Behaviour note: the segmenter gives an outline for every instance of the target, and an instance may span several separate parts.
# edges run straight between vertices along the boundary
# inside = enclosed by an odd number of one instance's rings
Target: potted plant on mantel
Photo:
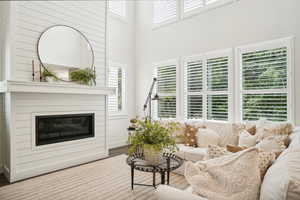
[[[177,129],[177,123],[173,122],[166,123],[162,123],[158,121],[142,120],[136,119],[136,128],[134,132],[129,137],[129,145],[130,143],[129,154],[135,153],[140,150],[142,150],[144,154],[144,159],[150,164],[155,164],[159,163],[161,154],[163,150],[165,150],[173,152],[177,149],[175,139],[173,136],[174,131]]]

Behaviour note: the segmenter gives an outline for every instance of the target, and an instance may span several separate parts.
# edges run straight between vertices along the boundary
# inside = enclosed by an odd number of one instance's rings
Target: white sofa
[[[262,183],[260,195],[260,200],[295,200],[300,199],[300,191],[296,191],[296,198],[288,198],[288,187],[290,179],[296,179],[300,184],[300,128],[296,127],[291,137],[291,142],[288,148],[282,153],[268,170],[266,174]],[[207,199],[194,194],[192,194],[192,190],[190,186],[185,190],[179,190],[166,185],[162,185],[157,188],[156,194],[159,200],[207,200]],[[223,123],[224,128],[221,128],[222,124],[214,122],[209,122],[211,123],[206,123],[207,127],[213,129],[222,136],[223,139],[220,145],[222,146],[226,146],[226,144],[230,144],[237,145],[238,141],[237,133],[233,125],[229,123],[225,124]],[[182,157],[183,159],[193,161],[197,161],[201,160],[205,157],[206,153],[206,148],[200,148],[186,147],[182,145],[179,145],[179,150],[178,155]],[[178,172],[183,174],[184,168],[183,166]],[[226,137],[225,134],[229,134]]]
[[[220,137],[219,147],[220,146],[225,148],[227,144],[236,145],[238,144],[238,133],[240,133],[236,129],[233,123],[207,121],[209,122],[194,122],[193,124],[197,126],[198,125],[204,125],[208,128],[214,130]],[[176,153],[176,155],[177,155],[186,161],[190,161],[195,162],[201,160],[202,160],[206,157],[207,153],[207,148],[191,147],[186,146],[183,144],[179,144],[177,145],[179,149]],[[180,168],[175,171],[175,173],[182,174],[183,176],[185,165],[184,163]]]

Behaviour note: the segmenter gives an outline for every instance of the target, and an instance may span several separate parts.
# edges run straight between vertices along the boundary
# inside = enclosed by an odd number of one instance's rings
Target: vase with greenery
[[[90,85],[94,83],[95,85],[95,79],[96,77],[94,71],[91,69],[88,68],[84,69],[78,69],[71,72],[70,73],[70,77],[71,81],[77,82],[77,83],[81,84]]]
[[[58,81],[59,79],[55,73],[49,70],[45,69],[44,70],[42,73],[42,77],[45,81],[50,82],[54,81]]]
[[[173,136],[173,132],[177,129],[177,123],[173,122],[167,123],[163,123],[159,121],[141,120],[137,120],[136,125],[136,129],[133,134],[129,136],[129,142],[130,146],[129,150],[129,154],[131,154],[141,150],[143,151],[145,160],[152,164],[157,164],[160,160],[160,156],[163,150],[174,152],[177,149],[175,139]]]

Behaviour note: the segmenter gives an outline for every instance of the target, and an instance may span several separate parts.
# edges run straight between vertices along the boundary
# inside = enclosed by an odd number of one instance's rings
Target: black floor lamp
[[[148,114],[146,116],[146,120],[150,120],[151,122],[152,118],[152,107],[151,109],[152,104],[152,100],[157,100],[158,102],[159,98],[158,94],[154,94],[156,95],[152,98],[152,95],[155,84],[157,81],[157,79],[155,78],[153,78],[152,84],[151,86],[145,102],[143,108],[143,109],[145,112],[148,107]]]

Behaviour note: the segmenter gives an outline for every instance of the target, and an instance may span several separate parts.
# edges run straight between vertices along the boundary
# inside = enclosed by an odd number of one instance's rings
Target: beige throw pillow
[[[282,136],[270,136],[266,138],[259,142],[256,146],[259,149],[266,152],[280,152],[286,149],[285,143],[286,137]]]
[[[252,135],[248,132],[246,130],[242,130],[244,131],[241,131],[239,138],[239,146],[251,147],[255,146],[257,138],[256,135]]]
[[[210,129],[206,128],[207,129],[199,128],[197,134],[197,145],[198,147],[202,147],[205,148],[209,146],[207,145],[218,145],[220,140],[220,136],[214,131]]]
[[[184,141],[184,145],[189,146],[196,147],[197,145],[197,134],[198,128],[192,125],[190,125],[186,124],[185,126]]]
[[[260,171],[261,179],[263,179],[268,169],[272,164],[275,160],[276,159],[276,155],[275,152],[259,152],[259,167]]]
[[[254,200],[258,199],[260,186],[261,182],[259,166],[258,150],[254,148],[250,148],[250,149],[219,158],[198,162],[195,164],[191,162],[186,162],[185,175],[186,179],[192,187],[194,192],[203,197],[213,200]]]
[[[222,156],[231,154],[231,152],[227,151],[226,148],[221,147],[214,145],[208,145],[207,153],[208,157],[208,159],[212,159],[217,158]]]
[[[290,123],[272,123],[272,122],[258,129],[257,134],[257,140],[260,141],[267,137],[271,136],[282,135],[290,135],[293,131],[293,125]]]
[[[286,200],[299,200],[300,198],[300,181],[292,180],[291,179],[288,185],[288,188]]]

